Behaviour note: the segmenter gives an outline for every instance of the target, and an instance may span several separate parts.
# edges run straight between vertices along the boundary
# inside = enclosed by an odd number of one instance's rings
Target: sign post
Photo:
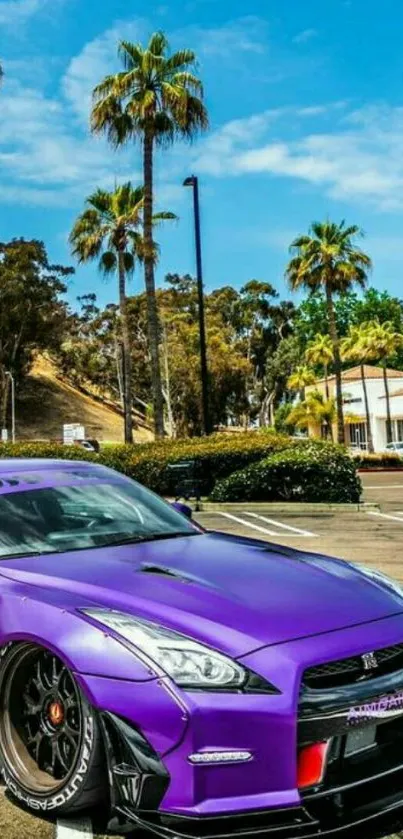
[[[85,440],[85,428],[82,424],[78,423],[72,423],[68,424],[63,424],[63,443],[66,445],[73,445],[76,440]]]

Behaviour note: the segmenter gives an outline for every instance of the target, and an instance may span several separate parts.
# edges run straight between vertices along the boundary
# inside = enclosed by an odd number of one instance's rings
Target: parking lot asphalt
[[[337,556],[377,568],[403,581],[403,473],[371,473],[361,476],[364,488],[363,501],[370,502],[372,506],[368,509],[347,511],[333,509],[326,512],[311,513],[308,508],[276,513],[271,508],[236,506],[230,511],[195,513],[195,519],[208,529],[217,530],[259,538],[302,549]],[[0,839],[99,839],[103,839],[88,819],[62,822],[57,825],[32,816],[15,806],[0,790]],[[360,830],[360,839],[367,839],[366,831]],[[403,839],[402,833],[388,839]]]
[[[321,512],[310,512],[309,505],[294,512],[291,504],[286,512],[277,513],[272,511],[269,504],[264,508],[252,504],[246,510],[243,504],[238,510],[235,504],[231,511],[200,512],[195,514],[196,520],[207,529],[224,531],[296,547],[304,550],[328,554],[375,567],[403,581],[403,473],[374,473],[361,475],[364,490],[362,500],[370,503],[369,510],[364,507],[359,511],[355,508],[350,511],[333,509]]]

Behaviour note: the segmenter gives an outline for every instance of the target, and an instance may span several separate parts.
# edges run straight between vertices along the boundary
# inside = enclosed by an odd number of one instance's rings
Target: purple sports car
[[[146,828],[161,837],[218,837],[263,835],[281,837],[327,836],[382,816],[398,817],[403,805],[403,592],[386,577],[349,563],[264,542],[202,530],[180,512],[134,482],[102,466],[72,462],[5,460],[0,461],[0,755],[4,780],[14,797],[31,810],[60,815],[108,804],[111,824],[122,830],[130,824]]]

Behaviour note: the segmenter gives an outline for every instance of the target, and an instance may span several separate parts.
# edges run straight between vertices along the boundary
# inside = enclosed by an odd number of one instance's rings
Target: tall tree
[[[75,272],[73,268],[50,264],[45,247],[41,241],[33,240],[16,239],[6,243],[0,243],[0,417],[1,427],[5,428],[8,404],[8,392],[9,378],[5,373],[10,372],[19,384],[30,369],[35,353],[41,350],[53,351],[58,349],[65,335],[68,323],[68,311],[65,303],[60,299],[60,295],[66,292],[65,279]]]
[[[99,189],[86,199],[87,208],[78,218],[70,235],[73,253],[81,263],[99,259],[99,269],[104,275],[117,274],[119,286],[119,301],[122,337],[124,424],[124,438],[126,443],[131,443],[133,439],[131,363],[131,345],[127,311],[126,280],[134,271],[136,261],[144,258],[144,243],[142,235],[142,217],[144,209],[144,187],[133,187],[129,181],[111,192]],[[153,217],[154,221],[174,217],[169,213],[161,213]]]
[[[339,338],[335,315],[334,296],[351,290],[355,285],[365,287],[371,264],[370,257],[355,245],[354,239],[363,233],[357,225],[346,226],[344,221],[338,224],[327,221],[323,223],[313,222],[308,235],[300,236],[293,241],[290,249],[293,256],[286,269],[286,274],[293,291],[304,287],[311,293],[323,289],[326,297],[328,326],[333,348],[336,383],[336,393],[338,436],[339,443],[345,443],[340,349]]]
[[[395,329],[393,322],[387,321],[380,323],[378,319],[368,323],[368,330],[373,353],[372,357],[381,362],[383,370],[383,374],[386,404],[386,421],[387,443],[392,442],[392,426],[390,404],[390,399],[387,364],[396,355],[397,351],[403,347],[403,335]]]
[[[163,399],[159,353],[159,332],[154,273],[153,216],[153,159],[155,147],[171,145],[178,137],[190,140],[200,131],[208,128],[208,117],[203,101],[203,89],[201,81],[193,71],[196,61],[195,53],[187,48],[171,54],[168,42],[162,31],[152,35],[146,47],[125,41],[119,44],[119,54],[123,64],[123,70],[107,77],[95,88],[91,123],[93,132],[105,132],[113,145],[119,146],[133,139],[141,141],[143,152],[144,193],[144,250],[145,284],[147,299],[149,344],[150,350],[155,429],[156,437],[164,435],[164,420]]]
[[[301,402],[304,398],[305,392],[305,388],[315,383],[315,375],[312,369],[305,365],[298,365],[288,378],[287,382],[287,386],[290,390],[299,392]]]
[[[368,446],[368,451],[372,454],[374,451],[373,437],[365,371],[365,364],[374,359],[374,347],[372,339],[372,331],[368,324],[364,323],[357,326],[351,326],[348,335],[342,340],[340,348],[343,360],[349,361],[358,362],[360,366],[361,377],[364,399],[366,418]]]
[[[322,392],[315,390],[308,394],[306,398],[296,404],[288,414],[285,422],[286,426],[307,429],[313,427],[325,428],[326,437],[332,437],[332,427],[336,417],[336,409],[334,396],[327,400]]]
[[[317,333],[314,339],[307,347],[305,355],[307,363],[314,366],[319,365],[323,367],[325,382],[326,399],[329,400],[330,396],[329,391],[328,374],[328,370],[334,359],[334,356],[332,342],[330,336]]]

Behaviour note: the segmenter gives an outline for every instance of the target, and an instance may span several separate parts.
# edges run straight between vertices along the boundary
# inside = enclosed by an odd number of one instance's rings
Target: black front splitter
[[[304,807],[277,811],[269,811],[250,814],[241,813],[237,816],[209,818],[184,818],[137,812],[125,807],[119,807],[119,831],[126,833],[133,831],[136,837],[156,836],[160,839],[255,839],[321,839],[383,839],[403,830],[403,799],[390,803],[380,812],[369,812],[370,805],[365,809],[369,811],[327,827],[321,827],[318,821],[311,818]],[[257,815],[261,824],[253,823]],[[268,822],[264,824],[265,816]]]

